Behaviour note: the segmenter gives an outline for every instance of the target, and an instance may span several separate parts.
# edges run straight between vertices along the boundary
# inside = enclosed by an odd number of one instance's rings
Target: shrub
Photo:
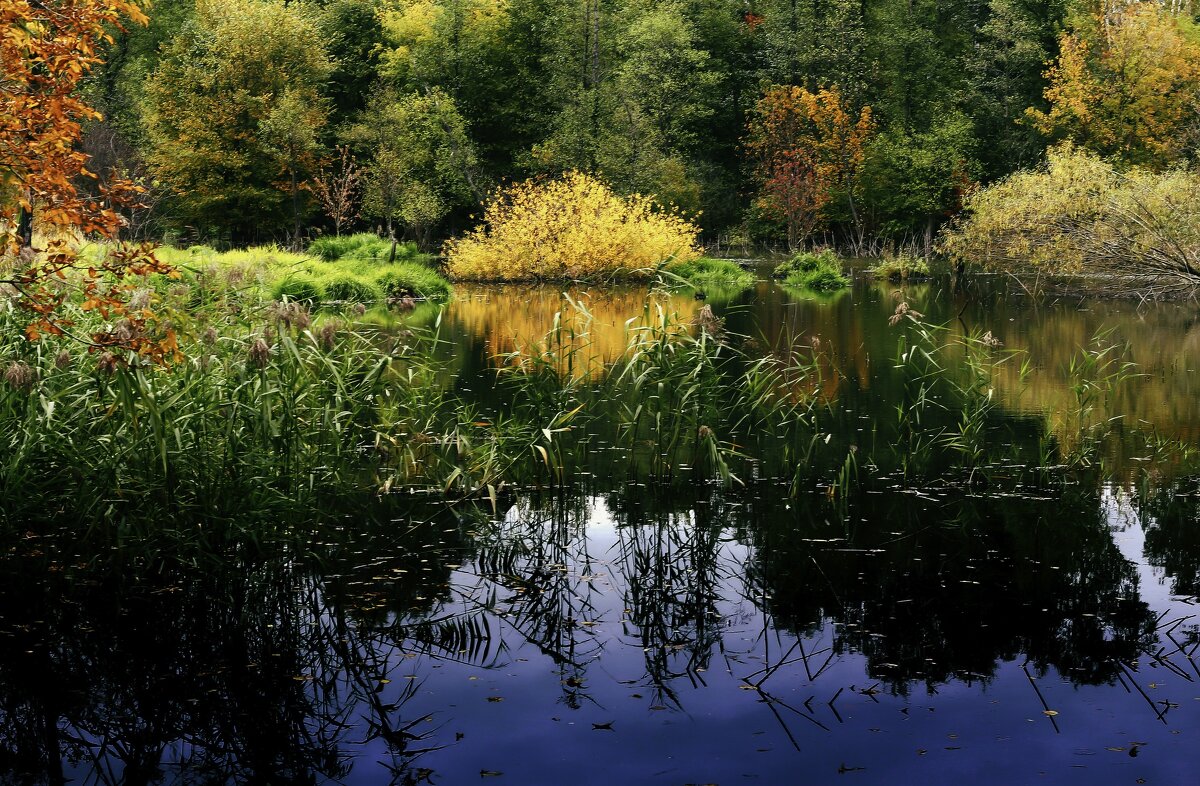
[[[742,291],[755,283],[755,276],[733,261],[703,257],[698,259],[668,265],[666,269],[670,274],[683,280],[697,289],[716,288]]]
[[[622,198],[601,181],[582,173],[571,172],[558,179],[523,181],[496,195],[485,209],[484,224],[463,237],[446,244],[447,267],[452,278],[474,280],[550,280],[597,277],[615,274],[643,275],[667,261],[688,262],[699,258],[698,228],[677,213],[658,209],[652,199],[637,195]]]
[[[345,274],[335,274],[324,282],[324,287],[327,298],[336,301],[362,303],[374,302],[383,299],[383,293],[380,287],[375,283],[356,276]]]
[[[1180,168],[1160,173],[1134,167],[1122,172],[1093,154],[1065,146],[1051,150],[1044,167],[1015,174],[972,195],[966,202],[969,217],[944,235],[941,248],[961,265],[968,262],[1009,271],[1037,268],[1053,274],[1093,274],[1097,286],[1111,286],[1126,292],[1131,282],[1151,291],[1190,290],[1200,285],[1200,272],[1195,261],[1200,258],[1200,174]]]
[[[406,262],[398,262],[387,267],[373,279],[387,298],[418,297],[434,300],[442,300],[449,296],[451,289],[447,281],[428,268],[418,263]]]
[[[776,267],[773,275],[784,279],[784,285],[816,291],[832,291],[846,287],[849,282],[842,272],[842,263],[840,257],[831,250],[826,249],[819,252],[801,252]]]

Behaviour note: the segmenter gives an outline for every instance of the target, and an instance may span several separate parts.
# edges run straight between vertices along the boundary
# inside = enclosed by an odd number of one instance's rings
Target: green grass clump
[[[927,262],[923,257],[902,253],[895,255],[886,255],[880,258],[876,264],[868,269],[869,273],[879,278],[885,278],[892,281],[906,280],[912,278],[928,278],[932,274]]]
[[[383,290],[373,281],[351,274],[340,273],[331,276],[323,282],[327,300],[360,303],[370,303],[383,299]]]
[[[293,302],[311,304],[318,303],[324,299],[326,293],[317,281],[311,277],[301,273],[290,275],[277,281],[271,291],[272,298],[276,300],[286,300]]]
[[[359,233],[354,235],[344,236],[329,236],[318,238],[309,246],[308,254],[327,262],[349,259],[387,263],[392,253],[392,241],[378,236],[372,233]],[[396,243],[395,261],[416,260],[420,255],[416,243]]]
[[[849,285],[849,279],[843,274],[841,260],[835,252],[827,249],[819,252],[801,252],[776,267],[773,275],[783,279],[785,285],[820,292],[829,292],[844,288]]]
[[[275,246],[263,246],[220,253],[203,245],[181,250],[165,246],[157,250],[159,258],[175,266],[185,281],[194,288],[197,302],[208,302],[235,295],[242,302],[285,298],[294,302],[320,303],[325,300],[359,302],[381,301],[388,298],[413,297],[444,301],[451,293],[451,286],[429,263],[429,256],[419,254],[414,244],[398,244],[395,263],[386,262],[391,250],[391,242],[370,234],[323,238],[313,244],[309,253],[292,252]],[[328,260],[335,253],[342,256]]]
[[[740,291],[748,288],[755,283],[755,276],[736,263],[728,260],[703,257],[698,259],[681,262],[667,266],[666,271],[672,276],[682,280],[696,289],[715,289]]]
[[[441,300],[450,296],[451,288],[448,282],[431,269],[419,263],[411,262],[398,262],[387,266],[375,276],[375,282],[387,298],[419,297],[434,300]]]

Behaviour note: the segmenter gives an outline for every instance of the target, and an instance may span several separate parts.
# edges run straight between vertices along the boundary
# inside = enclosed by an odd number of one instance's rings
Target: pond
[[[1168,784],[1190,782],[1199,715],[1200,481],[1148,453],[1135,432],[1194,446],[1200,433],[1200,328],[1190,306],[1030,296],[1014,283],[981,278],[958,290],[942,282],[894,284],[859,278],[846,293],[817,297],[782,289],[764,277],[753,291],[731,296],[674,296],[670,306],[689,319],[708,305],[747,354],[809,351],[820,372],[808,387],[841,427],[838,440],[866,447],[909,390],[896,365],[901,332],[888,322],[901,304],[955,335],[985,336],[1010,356],[988,383],[1009,433],[1043,432],[1068,445],[1080,376],[1071,368],[1081,348],[1103,345],[1136,366],[1097,404],[1099,421],[1113,423],[1095,481],[1023,488],[998,484],[882,483],[856,496],[792,492],[779,481],[659,487],[620,474],[582,473],[555,489],[524,487],[481,503],[452,504],[431,494],[395,493],[345,516],[340,525],[283,542],[202,555],[117,547],[100,554],[79,543],[71,522],[35,533],[13,528],[0,547],[0,768],[9,782],[166,783],[559,784],[993,783]],[[556,287],[467,289],[437,318],[454,385],[488,408],[497,371],[550,330],[565,301]],[[641,292],[573,289],[571,308],[588,312],[587,355],[571,373],[586,375],[621,353],[628,324],[644,312]]]

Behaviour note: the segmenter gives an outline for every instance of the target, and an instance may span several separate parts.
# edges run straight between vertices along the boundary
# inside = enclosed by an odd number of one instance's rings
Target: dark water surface
[[[785,487],[731,493],[707,486],[673,494],[617,479],[593,478],[576,492],[517,494],[491,506],[448,505],[404,496],[347,517],[340,529],[284,545],[195,557],[120,550],[98,555],[76,545],[69,523],[59,532],[19,534],[0,544],[0,771],[8,782],[152,783],[717,784],[1178,784],[1193,783],[1200,725],[1200,617],[1200,483],[1168,473],[1117,443],[1111,482],[1026,493],[908,488],[866,494],[840,504],[818,494],[791,500]],[[763,282],[750,294],[708,301],[753,348],[816,343],[824,366],[819,393],[848,411],[847,428],[867,430],[893,406],[896,335],[887,322],[900,301],[956,331],[989,331],[1009,349],[1026,350],[1031,370],[996,381],[1007,418],[1036,420],[1052,432],[1071,403],[1069,359],[1103,329],[1140,369],[1104,413],[1166,437],[1195,443],[1200,425],[1200,329],[1191,306],[1030,298],[995,281],[954,292],[944,285],[859,282],[842,296],[810,299]],[[442,316],[462,387],[484,389],[497,355],[517,351],[545,333],[562,302],[556,289],[466,291]],[[578,293],[594,317],[590,350],[600,364],[621,352],[625,322],[643,309],[640,293]],[[684,296],[673,303],[686,317],[702,304]]]

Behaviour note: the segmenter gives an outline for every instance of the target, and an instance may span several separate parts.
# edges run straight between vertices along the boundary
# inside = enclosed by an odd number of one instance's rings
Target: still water
[[[71,528],[9,535],[0,552],[0,772],[12,783],[693,784],[987,783],[1180,784],[1193,782],[1200,720],[1200,484],[1116,446],[1111,481],[1028,493],[931,487],[880,489],[842,503],[762,484],[744,492],[703,485],[680,493],[596,476],[568,492],[521,492],[484,505],[454,505],[404,493],[346,517],[341,525],[276,544],[194,556],[149,546],[97,554],[76,542]],[[846,428],[866,430],[891,407],[897,337],[887,320],[901,301],[952,331],[990,333],[1028,366],[996,381],[1006,416],[1054,424],[1071,400],[1067,364],[1098,334],[1120,345],[1140,372],[1106,406],[1105,416],[1192,443],[1200,426],[1200,329],[1189,306],[1029,296],[1018,287],[983,280],[957,292],[942,284],[897,285],[861,280],[847,293],[816,299],[762,282],[749,293],[706,301],[750,351],[814,347],[823,366],[819,394],[848,413]],[[459,388],[485,393],[494,368],[548,331],[564,300],[553,288],[465,290],[440,318]],[[589,350],[598,365],[621,351],[626,322],[642,312],[641,294],[572,291],[590,314]],[[679,296],[672,305],[687,317],[705,304]]]

